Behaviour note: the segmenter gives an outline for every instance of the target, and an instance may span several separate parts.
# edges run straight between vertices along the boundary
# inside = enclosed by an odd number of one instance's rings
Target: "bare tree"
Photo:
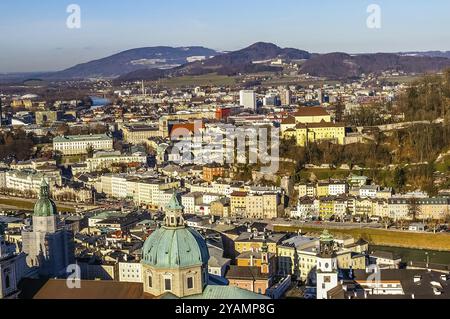
[[[421,212],[421,208],[417,200],[417,198],[411,198],[410,202],[408,206],[408,216],[412,218],[413,221],[416,221]]]

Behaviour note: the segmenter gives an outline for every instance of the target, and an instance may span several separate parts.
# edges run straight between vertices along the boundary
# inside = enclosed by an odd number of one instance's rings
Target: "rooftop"
[[[298,109],[296,113],[294,113],[294,117],[299,117],[318,116],[327,116],[331,115],[325,110],[327,109],[320,107],[302,107]]]
[[[95,281],[81,280],[79,289],[70,289],[67,285],[66,280],[61,280],[51,279],[45,282],[45,281],[40,280],[27,279],[23,281],[21,292],[22,298],[29,299],[102,299],[106,300],[113,299],[153,299],[154,296],[143,293],[143,285],[140,283],[129,283],[114,281]]]
[[[263,274],[260,267],[246,267],[231,265],[229,270],[226,275],[227,280],[228,279],[261,280],[266,280],[270,279],[268,274]]]
[[[83,141],[88,141],[109,140],[113,140],[111,139],[113,138],[106,134],[95,134],[90,135],[83,135],[63,136],[54,137],[53,142],[64,142]]]

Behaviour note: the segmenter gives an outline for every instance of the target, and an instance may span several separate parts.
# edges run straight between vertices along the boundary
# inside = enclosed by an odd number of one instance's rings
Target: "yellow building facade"
[[[332,123],[330,114],[324,108],[318,107],[304,107],[298,109],[298,111],[284,120],[281,124],[282,137],[285,139],[289,139],[294,138],[299,146],[303,147],[310,143],[326,141],[330,141],[342,145],[345,143],[345,124]]]

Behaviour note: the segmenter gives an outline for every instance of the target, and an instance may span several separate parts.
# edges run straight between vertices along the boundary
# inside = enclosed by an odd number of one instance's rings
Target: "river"
[[[421,262],[426,262],[427,258],[426,254],[428,251],[430,263],[441,264],[445,264],[450,265],[450,252],[437,251],[431,250],[425,250],[405,248],[395,247],[382,246],[370,245],[369,250],[371,252],[379,250],[382,251],[386,251],[391,252],[401,257],[403,262],[408,262],[412,261]]]
[[[112,102],[108,99],[95,96],[90,96],[91,101],[92,99],[92,103],[91,110],[92,110],[103,107],[103,106],[108,105]]]

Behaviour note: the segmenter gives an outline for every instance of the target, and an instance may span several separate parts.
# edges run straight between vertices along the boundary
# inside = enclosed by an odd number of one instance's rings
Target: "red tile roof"
[[[328,116],[330,115],[326,110],[325,108],[319,107],[300,107],[294,115],[296,117],[318,116]]]
[[[82,280],[80,283],[80,288],[69,289],[65,280],[61,280],[49,279],[39,290],[33,297],[33,299],[96,299],[154,299],[154,296],[144,293],[142,283],[130,283],[114,281],[96,281]]]

